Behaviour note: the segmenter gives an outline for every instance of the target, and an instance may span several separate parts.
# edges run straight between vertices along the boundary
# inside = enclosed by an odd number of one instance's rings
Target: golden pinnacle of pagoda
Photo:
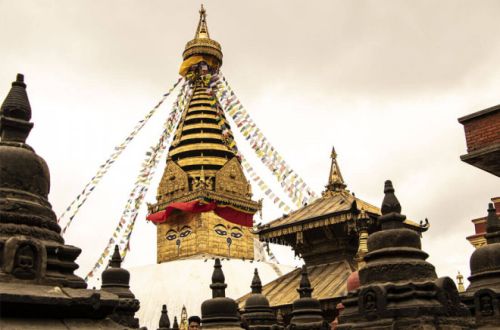
[[[345,189],[347,185],[344,182],[339,166],[337,162],[337,155],[334,147],[332,147],[331,160],[332,160],[328,183],[326,186],[326,190],[325,193],[330,192],[336,192],[341,191]]]
[[[191,66],[200,62],[203,61],[216,70],[222,65],[222,60],[223,56],[220,44],[216,41],[210,38],[206,19],[207,15],[203,5],[201,5],[200,16],[194,39],[188,42],[183,53],[183,63],[179,71],[181,75],[185,76]]]

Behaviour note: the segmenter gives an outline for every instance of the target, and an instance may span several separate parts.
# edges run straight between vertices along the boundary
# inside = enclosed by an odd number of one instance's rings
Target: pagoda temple
[[[351,273],[364,266],[363,258],[368,251],[367,244],[368,235],[381,229],[377,219],[382,214],[379,208],[356,197],[354,193],[349,191],[341,173],[337,158],[337,153],[332,148],[330,173],[326,188],[321,197],[309,204],[293,212],[259,227],[258,232],[260,240],[292,247],[296,254],[304,259],[309,279],[314,290],[313,297],[319,300],[326,319],[330,322],[337,316],[336,306],[347,293],[347,279]],[[299,286],[301,279],[301,270],[297,269],[263,286],[262,292],[268,299],[273,309],[280,311],[288,322],[292,314],[292,304],[298,297],[295,288]],[[414,230],[420,234],[428,229],[428,222],[419,224],[407,219],[403,222],[405,227]],[[249,295],[245,295],[238,300],[241,308]]]

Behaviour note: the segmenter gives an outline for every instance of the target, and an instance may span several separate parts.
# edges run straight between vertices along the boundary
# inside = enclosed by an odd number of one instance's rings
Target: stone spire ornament
[[[47,163],[25,142],[34,124],[30,122],[31,116],[31,108],[22,74],[18,74],[16,79],[0,108],[0,277],[0,329],[19,328],[56,329],[63,327],[71,329],[81,328],[85,322],[87,328],[96,328],[123,329],[124,327],[107,318],[119,303],[119,297],[106,291],[87,290],[85,281],[73,273],[79,266],[74,262],[81,252],[79,248],[65,244],[54,212],[48,200],[50,185],[50,176]]]
[[[236,303],[233,299],[225,297],[225,290],[227,286],[224,282],[225,279],[220,260],[221,259],[217,258],[215,259],[214,270],[212,276],[212,283],[210,287],[212,290],[212,298],[203,302],[201,308],[203,329],[224,329],[231,330],[242,329],[240,325],[241,321],[238,312],[238,307]]]
[[[125,269],[121,268],[122,259],[119,250],[118,245],[115,245],[114,252],[110,261],[109,266],[102,274],[102,290],[110,292],[120,297],[120,301],[114,312],[110,317],[118,323],[133,328],[139,328],[139,320],[133,316],[139,310],[140,306],[139,300],[135,299],[135,295],[131,292],[129,284],[130,280],[130,273]]]
[[[306,265],[302,266],[301,278],[298,290],[300,298],[293,303],[292,317],[290,321],[290,325],[286,329],[293,330],[291,329],[304,330],[323,330],[329,329],[328,324],[324,321],[320,304],[318,300],[313,298],[312,297],[313,288],[311,288]]]
[[[179,325],[177,319],[177,318],[178,317],[174,316],[174,320],[172,328],[172,330],[179,330]]]
[[[254,269],[254,276],[251,285],[252,293],[245,303],[244,309],[241,316],[245,319],[250,330],[270,330],[272,326],[276,324],[277,322],[276,318],[271,308],[268,300],[262,293],[262,285],[257,268]]]
[[[468,311],[460,302],[458,292],[454,282],[449,277],[437,278],[433,265],[425,261],[429,255],[422,251],[419,233],[412,229],[406,228],[403,223],[406,218],[401,212],[401,206],[394,193],[394,189],[391,181],[386,181],[384,191],[385,195],[381,208],[382,214],[378,219],[382,230],[371,234],[368,238],[368,252],[364,259],[367,265],[359,270],[360,287],[350,292],[342,302],[345,308],[339,317],[339,329],[379,329],[383,328],[400,329],[427,329],[433,328],[470,329],[471,321]]]
[[[487,244],[476,249],[471,256],[470,261],[471,276],[468,278],[470,283],[466,291],[462,296],[462,300],[474,314],[476,322],[477,329],[492,329],[500,325],[500,222],[495,209],[492,203],[490,203],[488,209],[486,232],[485,236]]]
[[[163,304],[161,312],[161,316],[159,322],[159,328],[156,330],[170,330],[170,321],[168,315],[167,306],[164,304]]]

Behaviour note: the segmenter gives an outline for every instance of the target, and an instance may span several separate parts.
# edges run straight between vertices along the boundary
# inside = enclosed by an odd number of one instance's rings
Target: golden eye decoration
[[[166,239],[170,241],[174,240],[176,239],[178,234],[176,230],[170,229],[172,230],[169,230],[166,234]]]
[[[215,233],[221,236],[227,236],[228,232],[228,230],[226,226],[222,224],[217,224],[214,228]]]
[[[231,230],[231,237],[235,239],[238,239],[242,237],[243,235],[243,234],[242,230],[238,227],[232,227]]]
[[[182,238],[184,238],[188,236],[192,233],[192,231],[191,227],[187,226],[184,226],[180,231],[179,237]]]

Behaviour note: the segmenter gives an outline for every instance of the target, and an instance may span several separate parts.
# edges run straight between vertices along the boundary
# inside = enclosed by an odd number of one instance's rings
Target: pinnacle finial
[[[110,267],[118,268],[122,267],[121,266],[122,259],[120,254],[118,245],[115,245],[114,250],[114,252],[110,261],[109,264]]]
[[[401,213],[401,206],[399,202],[394,193],[394,189],[391,181],[386,179],[385,183],[384,192],[385,195],[382,204],[381,211],[383,215],[390,213]]]
[[[262,292],[262,285],[261,280],[259,276],[258,270],[256,267],[254,271],[254,276],[251,285],[252,293],[257,294],[261,294]]]
[[[162,328],[170,328],[170,320],[169,320],[167,308],[165,304],[164,303],[162,307],[161,316],[159,322],[159,327]]]
[[[178,317],[174,316],[174,320],[172,328],[173,330],[177,330],[179,329],[179,325],[177,319],[177,318]]]
[[[225,297],[225,288],[228,286],[224,283],[225,279],[220,260],[221,259],[217,258],[215,259],[214,270],[212,276],[212,285],[211,283],[210,287],[212,290],[212,294],[213,298],[221,297]]]
[[[487,233],[491,233],[495,232],[500,231],[500,222],[496,213],[496,210],[493,204],[494,203],[489,203],[488,208],[487,224],[487,228],[486,229]]]
[[[334,147],[332,145],[331,160],[331,166],[328,183],[326,187],[326,192],[331,192],[340,191],[345,189],[347,185],[344,182],[339,166],[337,162],[337,154]]]
[[[200,39],[205,38],[203,39],[208,39],[210,38],[206,21],[206,15],[207,17],[206,11],[202,3],[201,6],[199,13],[200,15],[199,23],[196,31],[195,38],[196,39]]]
[[[0,135],[2,141],[11,141],[24,143],[33,125],[33,124],[28,121],[31,119],[31,108],[26,90],[26,85],[24,82],[24,76],[21,74],[17,74],[16,81],[12,82],[12,86],[0,108]]]
[[[296,290],[299,292],[300,298],[304,298],[306,297],[311,298],[313,289],[311,288],[311,284],[309,280],[308,275],[307,266],[303,264],[301,274],[301,279],[299,287],[300,288]]]

